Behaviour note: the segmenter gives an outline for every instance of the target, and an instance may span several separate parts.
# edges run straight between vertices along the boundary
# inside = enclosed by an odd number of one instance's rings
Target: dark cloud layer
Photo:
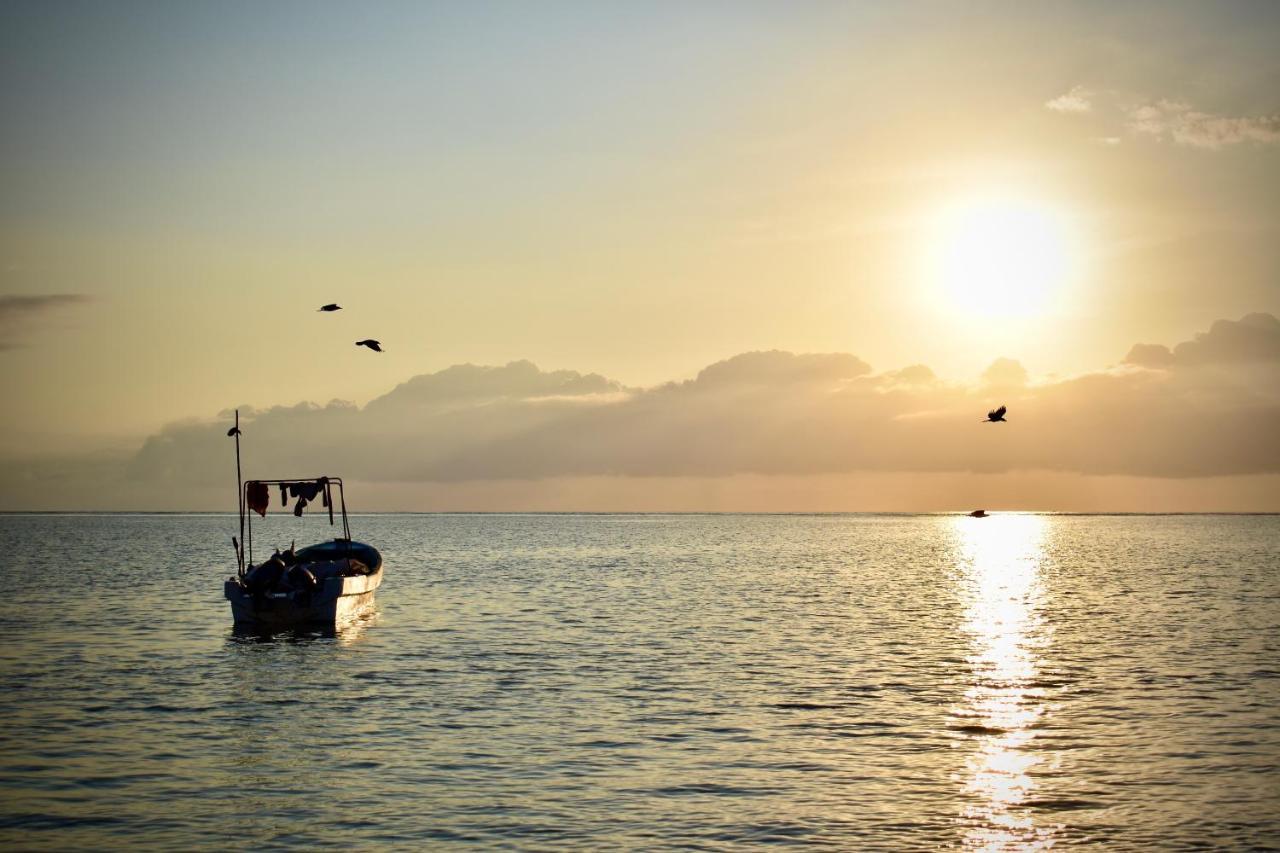
[[[81,294],[52,294],[50,295],[0,295],[0,350],[13,348],[24,337],[27,325],[51,311],[63,307],[88,301],[88,297]]]
[[[243,413],[247,470],[279,475],[307,475],[321,468],[364,481],[414,483],[594,476],[673,477],[828,474],[860,471],[993,472],[1024,470],[1177,478],[1280,472],[1280,320],[1257,313],[1234,322],[1221,320],[1197,338],[1172,348],[1140,344],[1121,367],[1043,384],[1032,383],[1016,360],[998,359],[977,388],[945,384],[922,365],[876,375],[862,360],[847,354],[746,353],[709,366],[692,380],[634,391],[594,374],[541,371],[526,361],[498,367],[461,366],[414,378],[362,408],[347,403],[307,404]],[[139,483],[210,484],[225,482],[229,451],[223,422],[171,426],[147,441],[129,465],[129,476]],[[1009,405],[1009,424],[980,424],[984,412],[1001,403]]]

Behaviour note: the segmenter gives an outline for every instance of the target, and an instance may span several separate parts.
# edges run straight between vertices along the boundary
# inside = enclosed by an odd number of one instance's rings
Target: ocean
[[[217,514],[0,515],[5,600],[0,615],[0,845],[6,849],[171,849],[388,848],[731,850],[758,846],[866,850],[1074,848],[1133,850],[1280,846],[1280,516],[874,515],[353,515],[353,536],[382,550],[387,571],[374,610],[332,635],[237,636],[220,585],[234,569],[235,518]],[[307,544],[333,535],[319,517],[286,517],[255,530],[255,546]]]

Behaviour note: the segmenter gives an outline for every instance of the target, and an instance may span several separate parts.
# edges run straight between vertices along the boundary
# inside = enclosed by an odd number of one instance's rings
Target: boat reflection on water
[[[367,629],[378,622],[381,612],[375,605],[332,627],[324,626],[305,627],[285,630],[269,631],[239,624],[232,626],[228,641],[238,644],[294,644],[330,640],[342,647],[352,646],[361,642]]]
[[[1046,713],[1044,690],[1037,685],[1040,660],[1050,632],[1041,612],[1043,594],[1041,576],[1043,545],[1049,519],[1034,515],[1002,515],[981,520],[965,517],[955,519],[957,547],[957,579],[966,607],[963,629],[969,640],[970,683],[963,706],[952,709],[952,726],[970,750],[963,780],[965,805],[960,820],[965,829],[965,846],[979,849],[1034,848],[1051,844],[1055,827],[1037,826],[1031,805],[1036,785],[1033,773],[1047,754],[1034,748],[1035,726]]]

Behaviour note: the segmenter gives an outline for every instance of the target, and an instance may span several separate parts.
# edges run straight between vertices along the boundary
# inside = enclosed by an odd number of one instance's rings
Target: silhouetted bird
[[[984,422],[1007,422],[1004,417],[1007,410],[1006,406],[1002,405],[997,409],[989,411],[987,418]]]
[[[366,339],[361,341],[356,342],[356,346],[365,346],[376,352],[382,352],[381,346],[379,341],[372,339]]]
[[[233,427],[226,432],[227,437],[232,437],[241,434],[241,430],[237,427]]]
[[[324,312],[331,312],[341,310],[341,306],[334,303],[330,303],[325,305],[318,309],[319,311]]]

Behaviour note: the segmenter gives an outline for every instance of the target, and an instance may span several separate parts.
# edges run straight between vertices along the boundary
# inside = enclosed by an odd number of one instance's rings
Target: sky
[[[248,470],[266,478],[321,470],[346,476],[360,507],[415,510],[945,510],[974,507],[1087,511],[1280,510],[1280,119],[1280,7],[1272,3],[708,3],[7,3],[0,7],[0,370],[7,404],[0,412],[0,509],[220,509],[233,506],[228,414],[242,409]],[[1009,424],[979,424],[1000,403],[1009,406]],[[381,355],[352,345],[370,336],[384,343]]]

